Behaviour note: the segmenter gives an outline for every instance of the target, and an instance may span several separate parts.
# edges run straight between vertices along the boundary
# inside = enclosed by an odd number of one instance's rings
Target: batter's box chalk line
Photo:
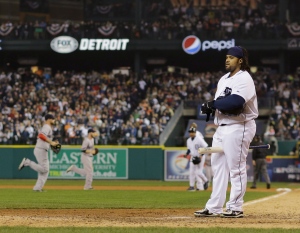
[[[243,205],[243,206],[247,206],[258,203],[270,200],[270,199],[277,198],[281,196],[285,195],[293,190],[289,189],[290,188],[279,188],[275,190],[278,192],[282,192],[280,193],[275,195],[260,199],[252,201],[247,202],[244,204]]]

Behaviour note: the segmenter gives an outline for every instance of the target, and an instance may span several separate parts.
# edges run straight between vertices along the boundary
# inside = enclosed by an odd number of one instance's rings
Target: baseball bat
[[[221,147],[207,147],[205,148],[199,148],[198,151],[199,154],[216,153],[218,153],[223,152],[223,148]],[[251,146],[250,145],[249,149],[270,149],[270,145],[268,144],[265,145]]]

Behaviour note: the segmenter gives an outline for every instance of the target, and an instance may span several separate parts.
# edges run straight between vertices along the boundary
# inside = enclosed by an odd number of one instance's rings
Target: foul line
[[[293,190],[289,189],[290,188],[278,188],[280,189],[275,190],[279,192],[282,191],[283,191],[282,193],[278,194],[268,197],[252,201],[247,202],[244,204],[243,205],[243,206],[247,206],[261,202],[271,200],[269,199],[277,198],[281,196],[285,195]]]

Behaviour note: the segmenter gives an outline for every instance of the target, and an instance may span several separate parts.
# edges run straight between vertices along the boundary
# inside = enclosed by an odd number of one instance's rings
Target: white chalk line
[[[277,198],[281,196],[285,195],[293,190],[290,189],[288,188],[279,188],[275,190],[282,193],[271,196],[265,198],[259,199],[252,201],[247,202],[242,206],[247,206],[258,203],[270,200],[270,199]],[[169,220],[176,219],[193,219],[196,217],[182,216],[172,216],[174,217],[169,216],[167,217],[148,217],[146,218],[156,220],[160,220],[171,219]],[[137,218],[145,218],[143,217],[134,217]]]
[[[258,203],[270,200],[270,199],[277,198],[281,196],[285,195],[293,190],[286,188],[279,188],[275,191],[281,192],[282,191],[284,192],[275,195],[260,199],[252,201],[247,202],[243,204],[243,206],[247,206]]]

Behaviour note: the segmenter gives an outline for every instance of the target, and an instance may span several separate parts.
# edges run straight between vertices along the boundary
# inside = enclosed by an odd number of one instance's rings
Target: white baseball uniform
[[[235,94],[244,98],[245,102],[244,112],[237,116],[233,115],[226,115],[217,110],[215,116],[214,123],[219,126],[214,134],[212,146],[215,147],[222,147],[225,152],[219,153],[212,153],[212,168],[214,176],[213,179],[213,190],[211,196],[206,205],[206,207],[210,212],[219,214],[223,212],[223,207],[226,200],[226,193],[230,174],[231,185],[231,189],[229,201],[226,204],[226,209],[237,211],[242,211],[243,198],[246,190],[247,180],[246,159],[248,154],[249,146],[256,132],[256,125],[254,120],[258,115],[257,99],[254,82],[248,71],[240,71],[230,78],[228,73],[221,78],[218,83],[217,91],[215,95],[215,100],[220,96],[227,94]]]
[[[83,169],[78,167],[74,165],[71,170],[72,171],[86,177],[85,182],[84,189],[92,189],[93,175],[93,156],[94,155],[83,152],[82,151],[81,159],[81,161],[83,165]],[[83,151],[88,150],[93,150],[94,148],[94,138],[89,139],[87,136],[83,141],[81,149]]]
[[[204,168],[205,174],[209,182],[213,181],[212,180],[213,174],[211,166],[211,154],[206,154],[205,159]]]
[[[201,156],[201,155],[199,155],[198,150],[200,147],[207,147],[208,145],[203,138],[199,136],[195,136],[193,140],[191,137],[187,139],[187,147],[190,151],[190,160],[189,179],[190,187],[194,187],[195,181],[196,179],[197,183],[196,185],[198,190],[203,190],[203,183],[207,182],[207,179],[203,172],[204,165],[205,159],[205,155]],[[192,161],[193,156],[201,157],[201,162],[198,164],[194,164]]]
[[[196,136],[198,136],[202,138],[204,138],[203,134],[199,131],[196,131]]]
[[[47,180],[49,172],[49,166],[48,151],[51,145],[47,142],[42,140],[43,139],[38,138],[37,141],[34,151],[34,154],[38,163],[34,163],[36,162],[26,159],[24,166],[28,166],[32,168],[34,170],[38,172],[38,178],[36,183],[34,187],[33,188],[34,191],[42,190]],[[53,136],[53,134],[51,126],[47,124],[44,124],[40,132],[38,132],[43,134],[48,138],[52,140]]]

